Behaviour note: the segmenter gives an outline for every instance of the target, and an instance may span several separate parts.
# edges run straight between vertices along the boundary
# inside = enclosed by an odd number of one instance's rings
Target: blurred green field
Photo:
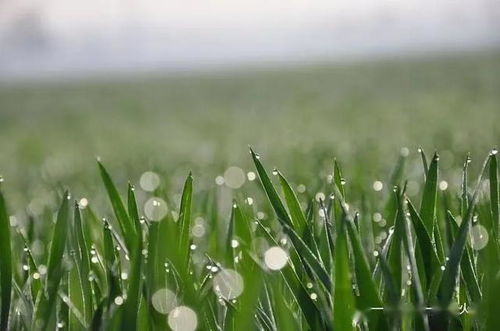
[[[249,165],[247,145],[251,145],[264,154],[270,154],[269,164],[284,168],[298,179],[309,178],[311,172],[318,173],[336,157],[349,166],[350,177],[356,175],[360,182],[371,182],[374,177],[387,178],[391,164],[397,159],[400,148],[406,146],[414,153],[419,145],[429,151],[440,150],[444,168],[460,165],[467,151],[480,158],[500,141],[498,125],[500,118],[500,54],[488,53],[432,58],[383,60],[357,64],[320,66],[278,70],[259,70],[231,73],[142,77],[59,83],[32,84],[28,86],[0,86],[0,173],[14,190],[16,202],[25,197],[32,198],[56,184],[72,186],[73,190],[93,191],[95,174],[94,156],[100,156],[118,175],[121,180],[137,179],[140,174],[154,165],[157,171],[164,172],[167,180],[178,184],[188,170],[192,170],[199,182],[213,184],[213,178],[232,164],[246,169]]]
[[[176,330],[301,330],[496,330],[500,322],[495,304],[500,292],[500,232],[497,147],[500,140],[500,53],[421,59],[399,59],[357,64],[165,77],[156,76],[0,87],[0,205],[0,330]],[[249,154],[248,144],[258,153]]]

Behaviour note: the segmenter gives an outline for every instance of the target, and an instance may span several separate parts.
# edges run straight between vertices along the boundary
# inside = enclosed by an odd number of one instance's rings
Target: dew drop
[[[222,269],[217,273],[213,279],[213,289],[216,294],[221,297],[227,300],[235,299],[243,293],[244,287],[244,282],[242,276],[236,271],[232,269]]]
[[[147,218],[153,221],[161,221],[166,215],[168,211],[168,207],[165,201],[162,199],[158,197],[153,197],[149,199],[148,199],[144,205],[144,212]]]
[[[286,265],[288,261],[288,256],[287,252],[280,247],[276,246],[270,248],[265,252],[264,257],[264,261],[267,267],[272,270],[279,270],[286,266]]]
[[[146,171],[141,175],[139,183],[141,187],[144,191],[151,192],[152,192],[157,189],[160,184],[161,181],[159,175],[151,171]]]
[[[153,294],[151,299],[153,307],[156,311],[162,314],[167,314],[178,305],[178,301],[175,293],[170,290],[166,288],[163,288],[158,290]]]

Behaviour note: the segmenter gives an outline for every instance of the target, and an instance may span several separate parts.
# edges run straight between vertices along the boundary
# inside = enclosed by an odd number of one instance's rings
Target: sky
[[[493,0],[398,0],[198,0],[20,0],[0,0],[0,75],[54,74],[68,72],[117,71],[154,68],[187,69],[212,65],[221,66],[230,63],[237,65],[254,62],[309,61],[391,53],[494,46],[500,44],[500,2]]]

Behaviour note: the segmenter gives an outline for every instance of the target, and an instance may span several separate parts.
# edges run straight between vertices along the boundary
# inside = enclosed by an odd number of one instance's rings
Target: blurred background
[[[416,147],[423,146],[428,152],[441,151],[444,169],[460,165],[468,151],[479,160],[500,142],[500,2],[493,0],[405,0],[397,1],[337,0],[185,0],[181,1],[129,0],[0,0],[0,171],[16,200],[30,199],[62,184],[89,193],[98,177],[94,157],[99,155],[122,184],[129,178],[136,182],[143,171],[153,169],[178,187],[190,168],[201,185],[214,185],[214,178],[234,164],[248,172],[250,164],[247,146],[252,144],[266,159],[269,166],[278,166],[297,181],[308,178],[312,173],[325,177],[334,157],[349,165],[347,176],[363,178],[370,184],[374,178],[387,178],[403,146],[416,161]],[[415,164],[408,176],[421,170]]]

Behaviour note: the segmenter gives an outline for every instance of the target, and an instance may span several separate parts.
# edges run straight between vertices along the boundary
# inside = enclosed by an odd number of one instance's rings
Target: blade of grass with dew
[[[493,233],[494,233],[498,249],[500,249],[500,226],[499,203],[499,192],[498,173],[497,154],[497,150],[495,149],[490,153],[489,160],[489,178],[490,198],[490,202],[492,225]]]
[[[442,309],[447,309],[452,299],[453,294],[458,275],[461,260],[467,243],[467,239],[470,229],[472,221],[475,205],[477,201],[482,183],[483,183],[485,170],[488,162],[488,157],[483,164],[473,196],[469,203],[466,216],[460,225],[458,233],[449,255],[447,264],[442,277],[438,292],[438,301]],[[444,326],[448,318],[448,314],[445,312],[440,314],[438,322],[441,327]]]
[[[436,152],[430,164],[426,177],[424,189],[420,211],[420,216],[425,227],[428,233],[432,235],[434,234],[435,212],[436,207],[437,189],[438,167],[439,156]]]
[[[64,192],[62,202],[58,212],[55,226],[53,231],[49,253],[47,271],[47,275],[44,293],[41,296],[41,301],[36,309],[33,324],[33,328],[37,330],[39,329],[44,330],[47,328],[52,316],[55,311],[56,302],[58,297],[57,291],[64,274],[63,263],[63,256],[66,246],[66,242],[69,229],[69,213],[68,202],[70,197],[68,192]]]
[[[355,310],[355,300],[352,288],[348,248],[346,228],[346,219],[347,215],[343,214],[343,219],[340,225],[339,231],[336,242],[335,257],[334,261],[335,265],[333,272],[334,276],[333,303],[333,321],[336,330],[345,331],[354,330],[353,322],[353,318]]]
[[[191,217],[191,207],[193,178],[191,172],[190,172],[187,177],[185,182],[181,200],[179,216],[179,225],[180,229],[179,240],[179,251],[181,255],[182,272],[185,274],[187,269],[187,265],[189,257],[190,231]]]
[[[331,290],[331,281],[328,274],[316,257],[298,234],[294,231],[292,222],[291,221],[286,210],[283,205],[262,164],[256,154],[251,149],[253,160],[264,188],[269,200],[277,215],[286,233],[290,238],[294,246],[298,253],[321,280],[326,289],[329,291]]]
[[[70,235],[71,239],[69,245],[71,250],[70,254],[73,259],[74,264],[74,268],[70,270],[69,277],[68,294],[69,298],[75,307],[81,312],[84,323],[86,324],[90,323],[92,311],[92,293],[89,280],[90,263],[89,252],[84,239],[83,236],[80,208],[77,202],[75,202],[74,211],[73,224]],[[75,318],[74,314],[70,314],[69,321],[70,325],[77,329],[81,325],[80,321]]]
[[[278,172],[278,176],[285,200],[287,204],[294,227],[299,235],[303,235],[304,232],[307,226],[306,219],[304,214],[301,209],[300,204],[295,193],[292,189],[287,181],[281,173],[282,172]]]
[[[124,313],[121,326],[122,330],[130,328],[134,329],[138,329],[138,307],[140,306],[142,277],[142,235],[141,226],[139,222],[139,216],[133,187],[129,183],[128,190],[128,212],[130,217],[134,223],[136,236],[130,249],[131,258],[130,259],[130,269],[128,273],[128,287],[126,293],[127,298],[122,309]]]
[[[439,269],[442,264],[437,254],[430,235],[427,231],[423,223],[423,222],[411,201],[408,198],[406,199],[408,208],[417,240],[417,242],[415,250],[420,250],[420,255],[424,264],[424,274],[426,278],[421,280],[426,284],[430,284],[433,274],[434,276],[435,271]],[[425,290],[428,286],[423,286]]]
[[[423,326],[425,330],[429,330],[429,325],[427,316],[425,312],[425,298],[421,282],[420,283],[419,269],[415,258],[414,243],[412,237],[412,232],[403,202],[403,197],[401,191],[397,191],[398,211],[398,218],[397,222],[402,222],[404,231],[403,242],[404,246],[410,265],[410,269],[412,273],[412,284],[415,290],[418,311],[422,320]]]
[[[116,217],[127,246],[129,249],[132,247],[133,241],[136,235],[135,227],[133,222],[127,213],[122,201],[116,188],[109,174],[105,168],[99,160],[98,165],[102,180],[106,189],[110,201],[114,212],[115,216]]]
[[[370,313],[371,318],[368,323],[370,328],[374,330],[383,329],[387,329],[388,326],[384,316],[377,311],[371,312],[368,310],[372,307],[382,307],[382,302],[377,290],[376,285],[372,277],[368,260],[364,252],[359,233],[354,223],[353,219],[349,216],[346,204],[337,186],[335,184],[335,194],[344,215],[343,222],[346,224],[340,225],[345,227],[348,236],[351,244],[354,260],[354,268],[359,294],[355,301],[358,309],[365,313]]]
[[[310,297],[307,291],[307,286],[301,281],[294,268],[289,263],[280,271],[287,285],[290,289],[308,324],[312,330],[316,327],[321,326],[326,329],[327,325],[326,321],[321,321],[321,313],[315,303]],[[275,245],[278,244],[260,221],[258,225],[267,240]]]
[[[365,251],[365,254],[369,262],[370,266],[375,267],[375,258],[374,254],[375,248],[374,236],[373,227],[371,219],[369,212],[368,202],[364,193],[361,199],[361,211],[359,219],[359,233],[363,247]]]
[[[10,228],[10,224],[4,197],[2,192],[0,190],[0,286],[1,294],[0,331],[8,330],[9,314],[11,304],[12,282],[12,261]]]

